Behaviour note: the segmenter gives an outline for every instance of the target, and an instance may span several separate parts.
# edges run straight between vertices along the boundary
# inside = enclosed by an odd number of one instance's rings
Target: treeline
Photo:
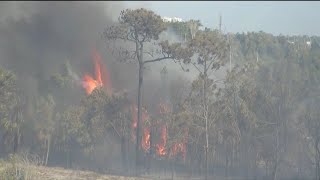
[[[68,62],[62,65],[61,71],[41,83],[41,88],[36,96],[30,97],[25,95],[23,89],[18,86],[15,74],[9,70],[2,68],[0,72],[0,114],[1,156],[26,151],[40,156],[43,165],[56,165],[73,167],[77,164],[96,164],[91,167],[104,167],[112,170],[121,165],[123,173],[142,165],[158,171],[157,163],[164,163],[173,170],[178,167],[194,176],[199,175],[211,176],[238,177],[246,179],[258,179],[305,178],[320,177],[320,153],[319,149],[320,135],[320,93],[320,58],[319,37],[311,37],[299,36],[295,37],[277,36],[262,32],[242,34],[224,34],[216,30],[199,30],[200,22],[165,24],[154,12],[143,9],[122,11],[118,24],[106,29],[105,37],[109,40],[124,40],[134,43],[136,48],[132,55],[127,51],[121,51],[120,60],[132,59],[139,64],[139,85],[142,85],[144,65],[166,59],[175,60],[182,65],[182,70],[194,68],[200,75],[190,83],[185,80],[169,80],[163,77],[163,82],[159,87],[159,94],[165,90],[166,105],[170,110],[163,113],[154,113],[158,107],[142,102],[138,103],[138,132],[132,127],[133,117],[132,101],[125,92],[119,92],[109,95],[101,88],[96,88],[90,95],[86,95],[83,89],[77,85]],[[143,51],[143,45],[158,43],[159,35],[168,28],[179,36],[185,42],[170,44],[165,41],[153,46],[160,48],[159,55],[149,56]],[[155,146],[162,131],[156,123],[166,125],[166,155],[158,156],[155,152]],[[146,126],[150,129],[150,147],[146,153],[140,145]],[[186,151],[185,158],[182,151],[174,156],[169,156],[175,145],[186,141]],[[217,79],[214,75],[222,67],[227,67],[231,61],[233,70],[226,72],[224,79]],[[149,112],[149,118],[143,119],[142,112],[142,103]],[[138,141],[132,140],[133,134],[139,135]],[[161,89],[166,82],[166,90]],[[142,91],[136,98],[143,96]]]

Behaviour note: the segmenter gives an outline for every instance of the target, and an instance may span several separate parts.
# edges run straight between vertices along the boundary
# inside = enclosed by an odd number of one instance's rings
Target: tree
[[[303,123],[304,127],[306,130],[304,136],[305,139],[310,139],[311,141],[312,146],[315,152],[314,161],[316,165],[316,179],[319,180],[320,178],[320,134],[319,130],[320,128],[320,122],[319,118],[320,116],[319,109],[319,105],[316,101],[317,98],[319,102],[318,96],[316,99],[312,99],[311,102],[308,102],[302,111],[300,118],[301,123]]]
[[[4,69],[0,69],[0,129],[2,132],[2,142],[9,147],[12,143],[12,149],[15,154],[18,150],[18,147],[20,143],[22,128],[24,122],[22,114],[23,106],[24,102],[19,95],[18,89],[16,83],[16,75],[11,72]]]
[[[225,64],[225,58],[227,50],[227,42],[223,36],[217,31],[199,31],[191,41],[188,46],[192,51],[195,55],[196,61],[192,61],[190,62],[196,69],[199,73],[199,78],[197,85],[201,86],[198,98],[202,99],[201,100],[199,105],[200,107],[200,114],[196,115],[205,122],[204,128],[205,130],[205,175],[207,180],[208,162],[208,155],[209,141],[208,124],[212,117],[209,117],[210,114],[209,111],[208,99],[212,97],[207,93],[212,92],[212,87],[216,87],[216,83],[221,80],[212,80],[212,73],[216,71]]]
[[[128,143],[130,139],[131,135],[130,131],[131,129],[132,121],[131,121],[129,109],[130,109],[130,102],[125,93],[118,93],[120,94],[115,94],[111,97],[109,102],[105,105],[104,110],[106,114],[107,119],[106,119],[109,124],[109,125],[113,131],[119,138],[121,142],[121,151],[122,157],[121,155],[122,160],[123,168],[124,166],[126,173],[128,170],[128,165],[127,163],[129,159],[128,153]]]
[[[156,52],[150,51],[146,51],[146,44],[152,44],[156,47],[155,41],[159,39],[159,34],[166,29],[165,24],[162,20],[160,16],[149,10],[141,8],[135,10],[127,9],[121,12],[119,19],[119,24],[107,28],[104,33],[105,37],[109,40],[122,40],[125,42],[131,42],[135,46],[132,51],[127,49],[125,50],[120,50],[120,55],[121,59],[126,61],[133,60],[138,63],[139,70],[138,93],[137,104],[138,102],[138,113],[136,149],[136,167],[140,166],[139,165],[140,137],[142,93],[143,79],[143,75],[144,69],[146,64],[160,61],[168,59],[174,59],[178,60],[182,59],[188,61],[191,54],[188,50],[182,47],[181,44],[177,43],[169,45],[168,41],[161,42],[157,44],[160,49],[161,50]],[[150,59],[145,60],[145,55],[148,55]]]
[[[46,97],[41,97],[39,98],[39,102],[37,104],[37,113],[35,117],[36,117],[34,124],[36,131],[41,142],[44,142],[45,150],[45,154],[44,152],[43,159],[44,165],[47,165],[48,162],[52,137],[55,130],[55,103],[53,98],[50,94]]]
[[[202,26],[202,25],[199,20],[191,20],[187,22],[188,25],[190,30],[191,38],[192,39],[194,39],[195,35],[197,32],[199,27]]]
[[[85,145],[90,143],[89,135],[88,134],[86,130],[85,125],[82,120],[82,117],[85,111],[84,107],[80,106],[74,106],[76,105],[66,108],[61,114],[60,118],[58,119],[56,132],[56,136],[55,147],[59,150],[66,153],[66,160],[67,166],[69,169],[72,165],[72,151],[81,148],[81,151]]]
[[[259,69],[257,65],[256,61],[248,62],[243,65],[234,67],[232,71],[227,73],[224,89],[222,93],[223,98],[220,104],[223,107],[220,114],[225,114],[224,121],[224,126],[226,126],[227,132],[223,134],[232,141],[231,143],[238,146],[239,153],[243,153],[240,158],[245,161],[240,161],[242,169],[243,168],[247,178],[248,178],[249,162],[250,161],[249,154],[257,155],[253,152],[249,152],[250,147],[253,147],[255,142],[252,137],[254,133],[255,128],[257,119],[256,114],[256,109],[254,109],[257,97],[257,93],[258,89],[255,77],[257,72]],[[226,162],[226,175],[228,175],[228,165]],[[232,147],[237,148],[236,146]],[[228,162],[228,159],[225,160]]]

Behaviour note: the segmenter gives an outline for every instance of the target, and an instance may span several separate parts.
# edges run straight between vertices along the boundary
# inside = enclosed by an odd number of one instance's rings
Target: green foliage
[[[73,76],[70,63],[68,62],[70,61],[66,61],[66,63],[62,64],[61,67],[60,72],[52,75],[49,81],[50,87],[55,88],[66,88],[71,87],[73,80],[74,77],[71,76]]]
[[[152,11],[141,8],[134,10],[128,9],[121,11],[119,19],[120,26],[112,26],[108,28],[105,32],[106,37],[109,39],[121,39],[130,41],[149,42],[152,40],[159,40],[159,34],[166,29],[165,23],[164,23],[159,15],[157,15]]]
[[[21,94],[18,93],[15,76],[12,72],[7,71],[3,69],[0,69],[0,133],[2,130],[2,139],[4,144],[8,147],[12,147],[11,144],[13,144],[13,150],[16,151],[20,141],[21,132],[21,128],[23,125],[23,118],[22,114],[23,108],[23,103],[24,103],[21,99]]]
[[[210,69],[218,70],[220,67],[224,65],[226,61],[225,60],[228,48],[226,39],[217,31],[199,31],[196,35],[194,39],[192,39],[188,46],[191,50],[196,56],[196,62],[190,62],[199,69],[202,73],[206,73],[203,71],[207,71]],[[202,69],[205,64],[206,64],[206,69]]]
[[[0,69],[0,115],[1,127],[5,129],[10,129],[14,128],[18,125],[14,123],[10,123],[10,112],[16,104],[15,105],[16,91],[16,82],[15,75],[11,72],[7,71],[3,69]]]
[[[305,142],[314,153],[316,148],[314,142],[319,136],[319,102],[320,66],[320,38],[311,36],[312,46],[306,45],[304,36],[289,37],[281,35],[276,36],[263,32],[255,32],[232,34],[225,35],[218,31],[207,28],[203,31],[197,29],[202,24],[198,21],[164,23],[158,15],[151,11],[145,9],[127,10],[121,12],[119,22],[105,31],[105,35],[108,40],[119,40],[130,41],[136,47],[135,51],[126,50],[121,52],[124,60],[138,60],[142,69],[144,64],[168,59],[181,60],[181,65],[194,67],[199,73],[190,85],[180,80],[172,81],[170,89],[170,103],[173,107],[171,112],[163,115],[151,115],[151,118],[166,123],[168,132],[168,147],[185,139],[184,129],[188,129],[188,150],[195,149],[196,153],[188,155],[195,159],[204,160],[197,155],[204,150],[206,133],[208,134],[209,154],[213,154],[218,151],[221,144],[231,145],[240,157],[244,153],[249,153],[274,166],[281,155],[283,162],[294,159],[294,153],[287,146],[291,133],[303,138],[310,137],[313,143]],[[15,74],[0,68],[0,133],[3,139],[1,143],[7,147],[12,147],[18,137],[28,136],[26,139],[32,139],[33,145],[24,144],[24,146],[38,146],[31,149],[42,154],[51,139],[53,151],[71,152],[78,150],[87,153],[91,152],[104,141],[107,136],[114,136],[127,140],[131,137],[132,123],[130,108],[131,103],[126,94],[116,93],[111,96],[105,93],[103,89],[95,89],[89,97],[77,92],[81,87],[73,86],[73,81],[78,79],[72,71],[68,61],[62,66],[60,71],[52,75],[48,81],[48,89],[43,88],[36,98],[29,102],[29,106],[34,106],[34,110],[25,117],[23,96],[18,93]],[[168,27],[188,43],[169,43],[169,41],[163,41],[156,44],[151,44]],[[232,58],[233,70],[227,73],[223,80],[217,80],[211,75],[228,63],[227,59],[229,51]],[[12,170],[17,168],[16,161],[12,158],[10,167],[6,170],[1,169],[0,178],[18,176],[25,177],[25,171],[21,169],[21,173]],[[150,45],[160,48],[155,52],[145,48]],[[245,152],[247,146],[253,151]],[[148,125],[154,125],[152,121],[147,121]],[[297,118],[300,122],[296,123]]]
[[[95,146],[102,142],[111,129],[116,132],[119,137],[128,137],[131,123],[130,119],[128,116],[128,109],[129,103],[125,96],[121,95],[108,96],[102,89],[95,89],[92,94],[82,99],[81,104],[77,106],[71,106],[64,111],[58,121],[57,134],[57,145],[63,150],[70,150],[71,145],[76,145],[84,149],[85,152],[92,152]]]

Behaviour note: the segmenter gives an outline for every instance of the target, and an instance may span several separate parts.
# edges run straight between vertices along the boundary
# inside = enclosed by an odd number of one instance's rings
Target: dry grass
[[[26,154],[21,154],[17,155],[10,155],[7,160],[0,160],[0,179],[3,180],[63,180],[149,180],[153,178],[145,178],[141,177],[141,178],[130,177],[112,176],[104,175],[88,171],[70,170],[58,167],[46,167],[41,165],[43,164],[38,156],[33,156]]]
[[[41,161],[39,157],[26,154],[21,154],[17,155],[12,155],[6,160],[0,160],[0,180],[161,180],[171,180],[170,176],[166,178],[164,177],[156,176],[150,177],[135,177],[113,176],[100,174],[93,172],[89,171],[85,171],[65,169],[60,167],[48,167],[42,166],[43,162]],[[173,179],[178,180],[184,179],[186,180],[190,177],[176,177]]]
[[[132,177],[112,176],[104,175],[88,171],[70,170],[58,167],[52,167],[34,166],[35,171],[36,169],[37,176],[39,179],[54,180],[150,180],[150,178],[136,178]]]

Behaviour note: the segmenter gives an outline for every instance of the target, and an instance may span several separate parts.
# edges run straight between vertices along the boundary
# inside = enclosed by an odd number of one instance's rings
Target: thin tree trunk
[[[228,170],[229,164],[228,159],[228,155],[226,155],[226,159],[224,160],[226,160],[225,164],[226,162],[225,167],[225,179],[228,179]]]
[[[128,161],[127,146],[126,139],[125,137],[121,137],[121,147],[122,161],[122,165],[124,169],[125,173],[127,173],[128,169],[127,163]]]
[[[47,148],[46,155],[45,166],[47,166],[49,155],[50,151],[51,137],[50,135],[49,138],[47,140]]]
[[[320,174],[318,173],[320,173],[319,169],[320,171],[320,152],[318,144],[319,146],[319,139],[317,138],[315,143],[316,155],[316,159],[315,157],[316,163],[316,180],[320,180]]]
[[[234,142],[232,142],[231,146],[232,144],[231,151],[230,165],[231,173],[234,167]]]
[[[21,128],[18,127],[17,131],[14,136],[13,150],[14,154],[16,154],[18,150],[19,142],[20,130],[19,129]]]
[[[139,70],[139,74],[138,93],[138,118],[137,122],[136,141],[136,175],[138,176],[139,163],[140,159],[140,142],[141,140],[140,135],[141,121],[142,99],[142,95],[143,77],[144,66],[143,59],[143,48],[142,44],[140,44],[140,48],[138,47],[138,43],[136,44],[136,48],[138,51]]]
[[[174,160],[171,160],[171,164],[170,162],[171,166],[171,180],[175,179],[174,178],[174,174],[175,170]]]
[[[207,87],[207,68],[206,59],[204,62],[204,75],[203,80],[204,78],[203,87],[203,97],[204,109],[205,127],[206,144],[205,151],[205,180],[208,180],[208,150],[209,146],[208,137],[208,120],[207,103],[207,93],[206,95]]]
[[[278,162],[275,162],[275,163],[272,174],[272,179],[275,180],[277,179],[277,174],[278,166]]]

